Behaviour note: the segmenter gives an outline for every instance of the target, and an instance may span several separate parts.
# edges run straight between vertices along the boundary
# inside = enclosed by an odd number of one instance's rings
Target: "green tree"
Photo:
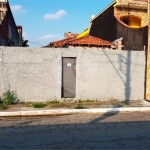
[[[26,43],[28,43],[28,40],[24,40],[22,37],[22,47],[27,47],[30,46]]]

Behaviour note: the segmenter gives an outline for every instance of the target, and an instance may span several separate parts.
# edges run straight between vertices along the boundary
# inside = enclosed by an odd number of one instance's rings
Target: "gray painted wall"
[[[76,99],[96,99],[100,100],[113,99],[122,99],[120,100],[129,99],[144,99],[144,93],[145,71],[145,51],[124,51],[110,50],[84,49],[61,49],[39,48],[28,48],[0,47],[0,96],[8,88],[10,83],[11,90],[16,91],[19,99],[23,101],[43,101],[52,100],[56,99],[61,100],[61,94],[62,72],[62,57],[77,57],[76,80],[77,80],[76,87]]]

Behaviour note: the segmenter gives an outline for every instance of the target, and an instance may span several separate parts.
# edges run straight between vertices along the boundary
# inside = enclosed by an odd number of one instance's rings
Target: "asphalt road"
[[[135,112],[129,113],[117,113],[112,114],[108,113],[104,114],[79,114],[60,116],[39,117],[33,118],[0,118],[0,150],[5,150],[9,149],[14,150],[44,150],[65,149],[63,150],[72,149],[82,149],[80,150],[96,149],[100,150],[101,149],[127,149],[125,150],[133,149],[137,150],[138,149],[146,150],[150,149],[150,112]]]

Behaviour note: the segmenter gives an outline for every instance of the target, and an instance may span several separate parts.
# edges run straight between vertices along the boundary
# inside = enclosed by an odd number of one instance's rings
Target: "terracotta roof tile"
[[[74,39],[74,37],[70,37],[72,38],[61,39],[63,40],[55,41],[50,43],[46,46],[44,47],[53,47],[57,48],[58,47],[62,47],[66,45],[69,41]]]
[[[114,46],[114,44],[109,41],[104,40],[88,35],[87,36],[79,38],[78,39],[74,37],[73,38],[69,38],[57,41],[52,42],[46,46],[44,47],[54,47],[56,48],[61,47],[76,46],[85,47],[83,46],[87,46],[91,47],[90,46],[94,47],[101,46]]]
[[[97,38],[89,35],[86,36],[78,39],[74,39],[68,42],[69,45],[87,45],[102,46],[114,46],[114,44],[108,41]]]

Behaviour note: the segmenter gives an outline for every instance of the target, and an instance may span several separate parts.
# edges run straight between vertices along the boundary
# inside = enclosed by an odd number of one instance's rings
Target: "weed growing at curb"
[[[84,101],[80,99],[79,98],[78,103],[82,103]]]
[[[4,110],[7,109],[7,105],[3,103],[0,103],[0,110]]]
[[[38,103],[34,103],[33,102],[32,107],[37,108],[42,108],[46,106],[48,106],[44,103],[36,102]]]
[[[26,107],[32,107],[32,103],[30,102],[25,102],[21,104],[25,104]]]
[[[48,102],[51,104],[56,104],[61,103],[57,100],[53,100],[53,101]]]
[[[97,102],[95,100],[91,100],[87,99],[87,100],[84,101],[86,102]]]
[[[126,105],[129,105],[130,104],[129,101],[122,102]]]
[[[84,103],[85,102],[90,103],[91,102],[96,103],[101,101],[93,100],[88,100],[90,99],[84,100],[80,99],[79,98],[78,103]]]
[[[79,104],[76,106],[75,105],[75,109],[85,109],[85,107],[83,105]]]
[[[2,103],[7,104],[5,105],[9,105],[14,104],[17,98],[15,92],[10,90],[10,86],[9,84],[9,89],[5,90],[7,91],[3,93]]]
[[[16,103],[17,97],[15,93],[15,92],[10,90],[10,86],[9,84],[9,88],[4,92],[2,97],[0,97],[0,110],[4,110],[7,109],[7,106],[12,104]]]

